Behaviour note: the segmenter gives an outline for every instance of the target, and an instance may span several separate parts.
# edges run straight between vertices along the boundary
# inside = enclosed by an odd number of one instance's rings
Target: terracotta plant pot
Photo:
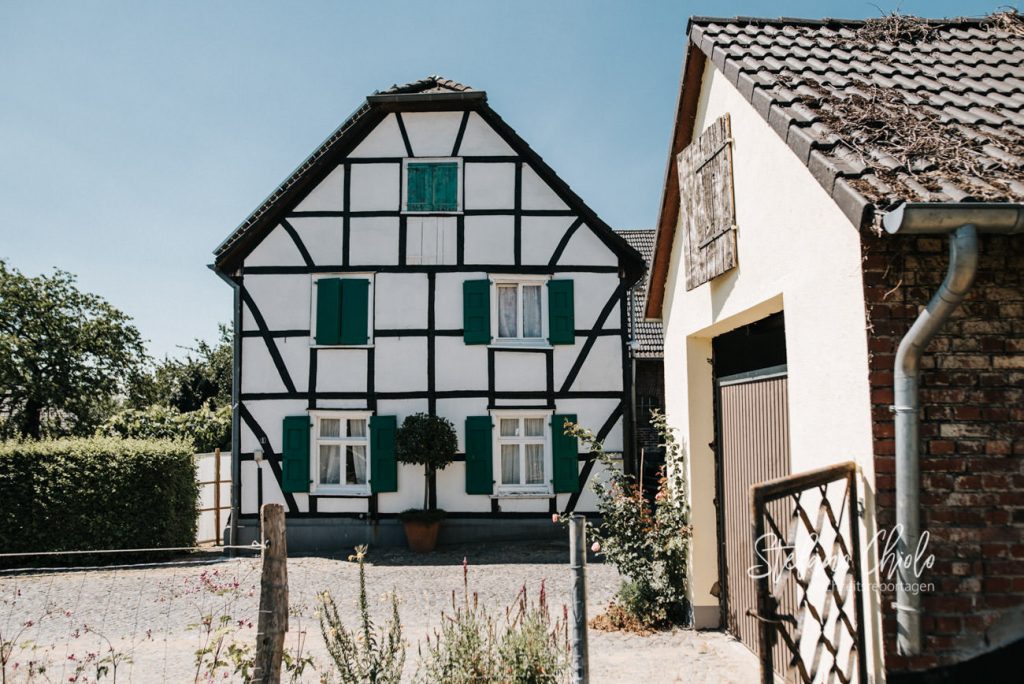
[[[408,545],[413,552],[420,553],[428,553],[434,550],[436,546],[440,522],[439,520],[429,521],[405,520],[403,523]]]

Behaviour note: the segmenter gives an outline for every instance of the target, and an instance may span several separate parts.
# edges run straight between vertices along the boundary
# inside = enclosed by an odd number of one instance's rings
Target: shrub
[[[191,445],[180,442],[157,440],[126,440],[111,438],[72,438],[42,441],[13,441],[0,443],[0,552],[19,552],[191,546],[196,539],[198,489]]]
[[[366,546],[359,546],[349,560],[355,559],[359,566],[359,587],[358,608],[360,619],[360,631],[348,629],[341,620],[332,596],[328,591],[319,595],[320,605],[319,613],[321,630],[328,652],[336,667],[336,673],[344,684],[396,684],[400,682],[405,660],[405,649],[398,610],[398,600],[394,592],[390,594],[392,614],[385,628],[380,630],[376,629],[369,615],[365,579],[365,564]]]
[[[645,498],[641,484],[610,461],[601,444],[590,431],[577,425],[567,424],[566,432],[575,436],[605,465],[610,475],[607,482],[593,480],[591,485],[597,497],[602,522],[592,530],[601,551],[626,578],[607,614],[596,621],[595,626],[644,630],[672,625],[688,625],[691,620],[687,581],[687,569],[691,531],[689,520],[688,491],[685,476],[685,452],[672,433],[663,414],[652,410],[652,424],[662,437],[666,463],[660,472],[658,489],[653,506]]]
[[[231,408],[228,404],[213,410],[208,402],[197,410],[183,413],[172,407],[160,405],[153,405],[145,409],[124,409],[113,415],[97,431],[97,435],[104,436],[143,439],[170,439],[188,441],[196,452],[203,453],[212,452],[215,448],[229,449],[231,441]]]
[[[480,603],[476,593],[470,594],[468,586],[468,564],[463,560],[463,599],[460,606],[456,600],[456,592],[452,592],[452,615],[442,614],[441,629],[435,631],[432,640],[428,635],[425,654],[421,648],[416,680],[423,683],[478,684],[485,682],[520,683],[526,684],[566,682],[569,674],[569,646],[565,608],[562,619],[551,622],[543,582],[537,604],[527,602],[526,587],[522,587],[513,605],[506,609],[505,628],[499,632],[496,619]]]
[[[425,465],[424,509],[428,509],[430,501],[435,500],[431,495],[434,484],[434,472],[445,467],[451,463],[458,448],[457,438],[453,424],[445,418],[421,413],[406,416],[396,437],[396,455],[399,462],[410,464]]]

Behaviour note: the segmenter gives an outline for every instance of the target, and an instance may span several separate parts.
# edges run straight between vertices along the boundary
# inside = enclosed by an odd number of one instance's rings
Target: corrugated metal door
[[[789,427],[786,366],[779,366],[719,379],[719,458],[720,534],[724,537],[721,557],[725,566],[722,572],[726,628],[754,652],[758,653],[758,622],[746,612],[757,607],[756,585],[747,572],[755,563],[751,534],[751,514],[749,491],[751,485],[790,474]],[[785,652],[781,649],[774,660],[778,663],[785,664]],[[775,503],[780,509],[776,514],[785,516],[781,503]]]

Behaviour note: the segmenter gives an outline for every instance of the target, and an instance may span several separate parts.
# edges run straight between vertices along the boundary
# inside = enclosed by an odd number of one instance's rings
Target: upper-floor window
[[[536,277],[518,277],[514,279],[494,277],[494,290],[495,304],[494,339],[500,343],[546,344],[546,283],[548,279],[545,275]]]
[[[313,276],[313,298],[311,310],[311,326],[314,343],[319,346],[347,345],[352,346],[372,344],[373,318],[373,278],[367,274],[353,274],[335,275],[325,274]]]
[[[457,212],[462,210],[461,160],[453,159],[418,159],[406,159],[403,165],[403,210],[407,212]]]

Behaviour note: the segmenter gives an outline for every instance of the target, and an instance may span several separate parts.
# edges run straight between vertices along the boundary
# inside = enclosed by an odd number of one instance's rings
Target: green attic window
[[[459,166],[458,162],[408,162],[406,169],[406,211],[415,212],[447,212],[458,211],[458,186]]]

